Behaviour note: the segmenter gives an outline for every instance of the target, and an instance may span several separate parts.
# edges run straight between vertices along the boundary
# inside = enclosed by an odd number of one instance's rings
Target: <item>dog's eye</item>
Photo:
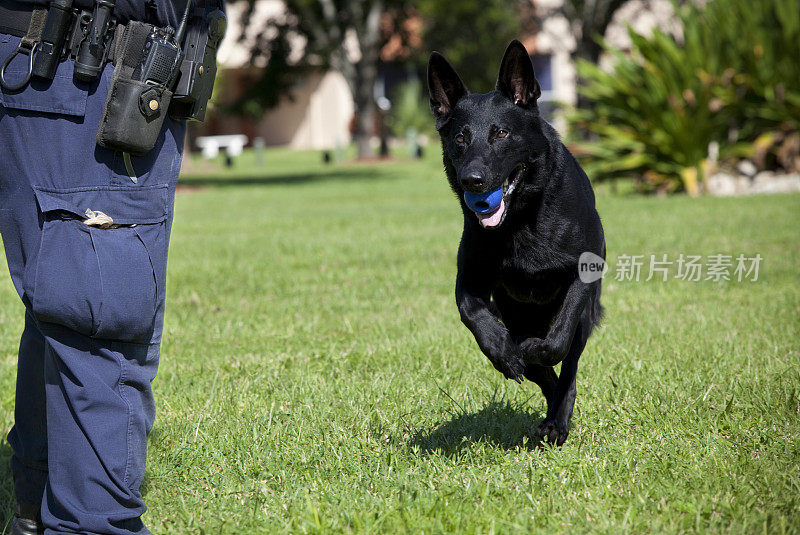
[[[505,138],[507,137],[509,133],[507,130],[501,129],[497,132],[496,137],[499,138]]]
[[[460,144],[462,144],[465,142],[465,138],[463,134],[459,133],[455,138],[456,142]]]

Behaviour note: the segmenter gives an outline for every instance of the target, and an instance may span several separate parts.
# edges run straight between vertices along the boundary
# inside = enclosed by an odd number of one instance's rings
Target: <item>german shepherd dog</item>
[[[540,115],[537,102],[541,92],[530,57],[520,41],[513,41],[504,53],[495,90],[485,94],[471,94],[447,60],[436,51],[431,54],[427,68],[431,108],[442,143],[444,168],[451,187],[459,199],[465,220],[457,258],[456,300],[461,319],[473,334],[482,352],[506,378],[521,382],[523,376],[539,385],[547,401],[547,416],[532,433],[539,441],[562,445],[567,438],[576,395],[576,377],[578,361],[589,337],[602,316],[600,279],[584,283],[579,275],[579,260],[584,252],[605,258],[604,235],[590,182],[573,156],[560,141],[557,133]],[[465,198],[484,198],[494,191],[496,206],[470,204]],[[561,361],[560,376],[552,368]]]

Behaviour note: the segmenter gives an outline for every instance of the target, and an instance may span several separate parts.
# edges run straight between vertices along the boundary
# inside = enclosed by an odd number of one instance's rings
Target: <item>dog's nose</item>
[[[481,191],[485,182],[485,174],[481,171],[469,171],[460,178],[460,182],[465,191],[476,193]]]

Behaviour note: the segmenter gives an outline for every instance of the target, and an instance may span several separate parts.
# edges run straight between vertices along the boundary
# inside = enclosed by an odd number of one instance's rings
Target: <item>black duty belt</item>
[[[0,33],[10,34],[22,38],[18,49],[5,59],[0,70],[0,83],[8,89],[19,89],[29,81],[31,74],[52,80],[57,64],[69,57],[76,59],[94,30],[92,23],[97,14],[97,9],[93,12],[70,7],[72,2],[61,2],[67,6],[57,7],[58,2],[53,2],[49,5],[37,5],[10,0],[0,0]],[[106,32],[102,57],[95,58],[84,77],[86,81],[96,76],[105,64],[115,60],[115,46],[124,27],[110,17],[111,8],[107,10]],[[5,69],[18,53],[28,56],[28,74],[23,80],[11,83],[5,79]]]
[[[92,82],[101,74],[107,63],[112,62],[115,68],[97,136],[98,144],[107,148],[143,155],[152,148],[167,112],[176,120],[204,118],[208,101],[211,96],[216,72],[216,52],[226,30],[226,18],[219,0],[186,0],[186,7],[177,29],[135,21],[118,24],[114,16],[115,0],[93,0],[91,11],[72,7],[76,0],[49,0],[46,6],[34,5],[16,0],[0,0],[0,32],[21,37],[19,45],[0,61],[0,86],[7,91],[20,91],[31,79],[52,80],[60,61],[73,58],[73,75],[77,82]],[[6,75],[9,66],[17,55],[27,56],[27,72]]]
[[[2,1],[0,4],[0,33],[9,34],[21,37],[25,36],[30,25],[34,7],[38,7],[46,14],[47,8],[39,6],[34,6],[28,3],[15,2],[11,1]]]

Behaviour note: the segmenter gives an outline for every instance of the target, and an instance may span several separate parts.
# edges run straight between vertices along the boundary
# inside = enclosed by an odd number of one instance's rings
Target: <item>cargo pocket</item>
[[[96,338],[145,343],[153,339],[163,308],[167,244],[166,222],[168,211],[168,185],[149,187],[105,187],[62,190],[34,188],[44,223],[32,290],[31,308],[34,315],[39,321],[64,325],[78,332]],[[103,212],[114,220],[110,229],[84,224],[87,210]]]

